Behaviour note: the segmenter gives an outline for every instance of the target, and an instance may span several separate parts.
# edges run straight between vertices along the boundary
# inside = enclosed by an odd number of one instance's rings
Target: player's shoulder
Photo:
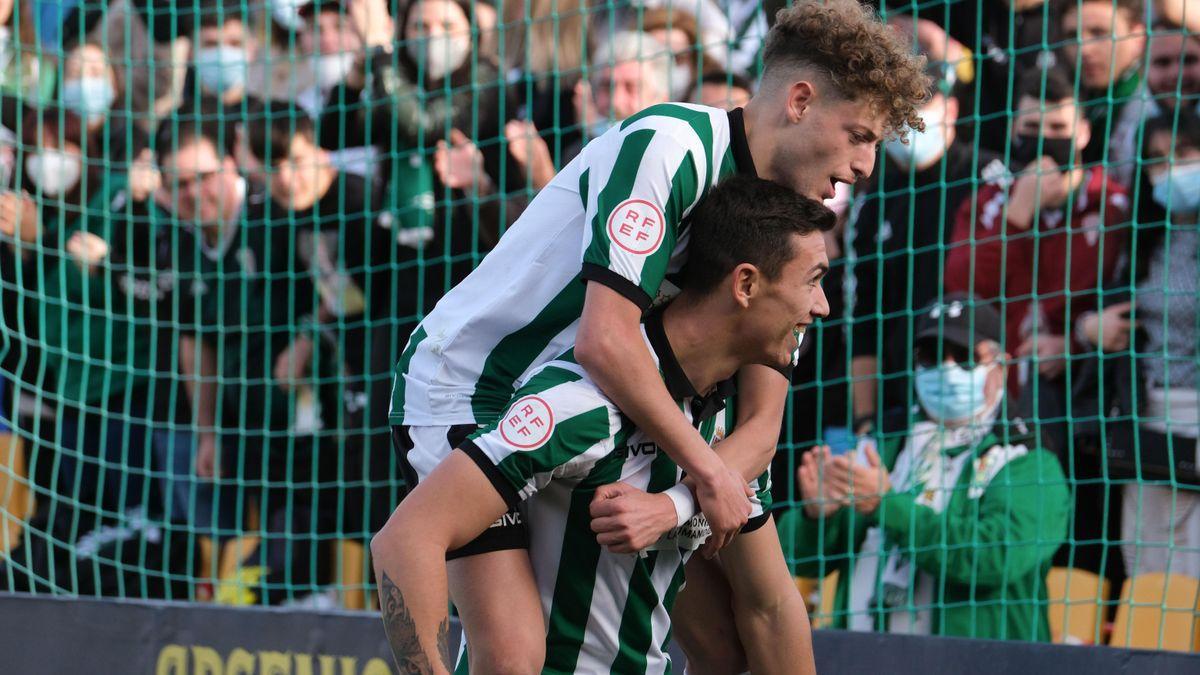
[[[615,406],[587,376],[580,366],[572,361],[560,359],[548,362],[531,373],[517,390],[510,403],[489,434],[498,434],[505,444],[525,450],[535,449],[557,437],[559,443],[570,447],[585,448],[613,436],[620,425],[620,413]]]
[[[613,404],[574,358],[572,349],[558,357],[543,364],[530,372],[521,382],[514,396],[514,401],[524,396],[537,396],[543,398],[548,404],[569,406],[573,409],[594,408],[616,408]]]
[[[686,144],[698,144],[710,152],[716,147],[728,144],[729,134],[728,113],[721,109],[697,104],[672,102],[652,105],[625,119],[616,127],[614,135],[622,142],[636,131],[649,130]]]

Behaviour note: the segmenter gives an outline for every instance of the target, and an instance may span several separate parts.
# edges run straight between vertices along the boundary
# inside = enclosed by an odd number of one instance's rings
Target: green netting
[[[651,102],[683,100],[733,107],[754,91],[772,4],[741,0],[671,2],[221,1],[64,2],[14,2],[0,46],[0,589],[49,594],[364,608],[374,596],[366,544],[404,493],[388,421],[393,366],[418,320],[483,258],[531,200],[589,139]],[[1200,8],[1191,2],[940,0],[880,5],[881,14],[928,56],[935,84],[923,134],[880,147],[874,175],[839,197],[840,227],[829,240],[831,310],[798,368],[773,471],[781,541],[797,577],[820,579],[817,624],[1019,639],[1059,639],[1193,649],[1200,557],[1197,349],[1200,339],[1196,161],[1200,154]],[[824,502],[797,484],[803,451],[820,444],[842,453],[873,442],[895,475],[917,473],[894,465],[924,421],[914,381],[923,360],[946,356],[915,338],[926,307],[957,291],[996,301],[1009,374],[996,437],[966,439],[972,451],[938,453],[938,470],[908,481],[876,510],[856,503],[813,519]],[[1025,169],[1039,157],[1056,158],[1038,171]]]

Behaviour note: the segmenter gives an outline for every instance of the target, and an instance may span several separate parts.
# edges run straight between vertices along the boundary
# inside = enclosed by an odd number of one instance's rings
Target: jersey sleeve
[[[582,278],[609,286],[643,309],[648,309],[666,274],[672,252],[679,240],[681,223],[701,194],[701,186],[708,178],[707,150],[696,135],[658,129],[643,123],[621,133],[620,139],[606,139],[585,149],[580,181],[580,194],[585,203],[586,236],[584,242]]]
[[[620,427],[619,414],[595,386],[572,372],[548,367],[517,391],[505,412],[497,421],[480,429],[460,447],[485,473],[497,491],[511,508],[547,486],[552,480],[585,475],[599,461],[612,452],[614,438]]]

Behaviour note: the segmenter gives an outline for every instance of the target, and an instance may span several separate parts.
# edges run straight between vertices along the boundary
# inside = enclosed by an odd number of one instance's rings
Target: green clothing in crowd
[[[893,476],[893,487],[873,514],[864,515],[847,506],[822,519],[812,519],[799,506],[783,513],[778,526],[781,542],[797,576],[818,577],[839,571],[835,602],[835,627],[979,638],[1049,641],[1045,580],[1053,555],[1066,538],[1070,504],[1067,483],[1057,457],[1044,450],[1015,440],[1005,445],[993,431],[976,442],[957,443],[942,436],[934,422],[919,420],[907,435],[884,441],[880,457]],[[900,462],[906,465],[913,479],[896,481]]]

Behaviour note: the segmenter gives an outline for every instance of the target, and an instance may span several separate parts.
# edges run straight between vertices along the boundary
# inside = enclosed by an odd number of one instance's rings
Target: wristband
[[[662,493],[670,498],[674,504],[677,516],[677,527],[681,526],[693,517],[696,512],[696,504],[690,489],[684,483],[679,483]]]

